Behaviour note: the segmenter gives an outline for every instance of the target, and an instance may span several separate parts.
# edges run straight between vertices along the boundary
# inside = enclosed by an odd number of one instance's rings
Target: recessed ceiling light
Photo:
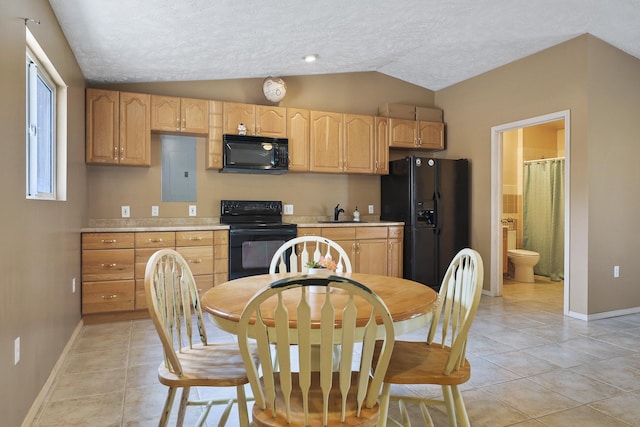
[[[317,54],[308,54],[310,55],[306,55],[303,57],[304,61],[309,63],[314,62],[319,58],[319,55]]]

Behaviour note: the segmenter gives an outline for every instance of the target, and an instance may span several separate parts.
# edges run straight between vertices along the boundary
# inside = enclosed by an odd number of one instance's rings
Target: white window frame
[[[41,47],[27,27],[26,32],[26,163],[26,198],[38,200],[66,200],[67,151],[67,86]],[[51,187],[52,191],[43,192],[38,190],[37,180],[38,176],[37,104],[37,87],[39,78],[52,92],[51,118],[52,122],[51,130],[52,136],[50,151],[52,156],[49,160]]]

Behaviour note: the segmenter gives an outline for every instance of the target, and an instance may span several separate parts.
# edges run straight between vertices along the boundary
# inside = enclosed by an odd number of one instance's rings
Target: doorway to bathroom
[[[513,263],[507,261],[507,248],[519,250],[511,252],[513,256],[525,256],[531,260],[535,259],[536,281],[564,282],[564,311],[567,315],[569,281],[568,268],[569,240],[563,237],[568,236],[569,222],[569,111],[559,112],[498,126],[492,128],[492,219],[492,258],[490,295],[502,296],[504,277],[512,278],[514,273]],[[518,276],[522,278],[527,276],[527,267],[517,266]]]

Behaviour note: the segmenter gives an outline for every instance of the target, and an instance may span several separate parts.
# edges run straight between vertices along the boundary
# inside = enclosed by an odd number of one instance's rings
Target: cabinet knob
[[[196,260],[189,259],[188,262],[193,264],[197,264],[202,263],[202,259],[194,259]]]
[[[116,263],[112,263],[108,264],[102,263],[101,266],[105,268],[113,268],[117,267],[117,264]]]
[[[111,295],[102,295],[101,298],[107,300],[115,299],[117,298],[117,294],[113,294]]]
[[[108,244],[115,243],[118,241],[115,239],[102,239],[101,242],[102,243]]]

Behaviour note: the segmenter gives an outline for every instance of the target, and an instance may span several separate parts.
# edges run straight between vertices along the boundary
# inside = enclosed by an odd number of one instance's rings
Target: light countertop
[[[219,218],[133,218],[126,219],[98,219],[90,220],[88,226],[81,229],[82,233],[97,232],[146,232],[179,231],[224,230],[230,229],[228,225],[219,223]],[[381,221],[376,218],[369,220],[364,219],[360,222],[318,222],[327,220],[304,217],[298,217],[284,216],[282,222],[291,223],[295,223],[299,227],[313,228],[330,227],[361,227],[384,226],[403,226],[404,222]]]

